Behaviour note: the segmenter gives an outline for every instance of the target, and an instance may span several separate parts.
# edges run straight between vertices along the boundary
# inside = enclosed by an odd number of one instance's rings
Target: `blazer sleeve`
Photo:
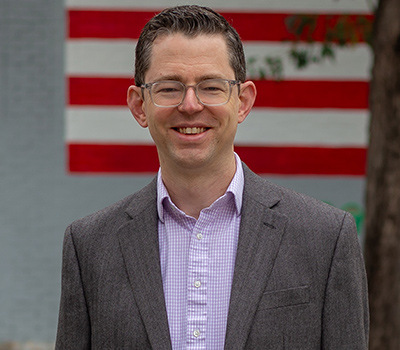
[[[70,225],[65,233],[63,248],[62,277],[61,296],[56,345],[56,350],[67,349],[90,349],[90,323],[80,271],[79,263],[74,244]]]
[[[358,349],[363,350],[368,348],[369,317],[368,308],[367,285],[365,267],[361,249],[353,217],[347,212],[344,217],[341,229],[336,244],[335,250],[332,258],[330,270],[326,288],[322,324],[322,349],[350,349],[354,350]]]

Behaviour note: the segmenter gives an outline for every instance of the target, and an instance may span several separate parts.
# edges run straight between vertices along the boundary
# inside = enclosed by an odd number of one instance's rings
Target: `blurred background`
[[[0,343],[53,344],[55,339],[59,298],[62,243],[65,228],[72,221],[104,207],[138,190],[151,180],[158,168],[157,157],[147,130],[141,129],[130,115],[125,103],[126,90],[133,81],[134,48],[141,28],[159,9],[178,4],[170,0],[156,0],[147,6],[137,0],[17,0],[0,0],[0,322]],[[335,20],[335,16],[346,14],[367,16],[371,20],[371,11],[366,1],[298,0],[215,0],[190,2],[213,7],[224,15],[238,31],[244,43],[249,69],[249,77],[255,81],[259,92],[255,108],[244,123],[239,126],[236,151],[251,168],[274,182],[307,194],[353,213],[356,220],[361,240],[363,239],[365,211],[364,198],[366,150],[368,135],[368,86],[372,56],[368,46],[361,38],[351,45],[322,53],[324,38],[316,30],[310,44],[307,37],[300,37],[292,30],[297,14],[307,13],[318,17],[317,28],[324,21]],[[299,65],[302,51],[308,61],[319,60],[319,64]]]

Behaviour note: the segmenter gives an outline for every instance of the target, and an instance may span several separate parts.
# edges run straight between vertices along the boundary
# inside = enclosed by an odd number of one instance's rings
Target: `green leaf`
[[[334,49],[333,51],[332,45],[328,44],[323,44],[321,48],[321,58],[327,58],[334,59],[335,57]]]
[[[308,64],[310,60],[308,53],[305,49],[292,49],[290,52],[290,56],[297,68],[301,69],[306,67]]]
[[[282,59],[279,57],[272,57],[268,56],[265,58],[265,62],[269,70],[272,77],[276,80],[281,80],[283,72],[283,66]]]

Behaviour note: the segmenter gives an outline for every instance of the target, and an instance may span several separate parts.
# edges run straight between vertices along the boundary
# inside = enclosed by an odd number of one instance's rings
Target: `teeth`
[[[185,128],[178,128],[178,130],[180,133],[187,134],[198,134],[203,132],[207,129],[206,128],[200,127],[194,127],[192,128],[189,127]]]

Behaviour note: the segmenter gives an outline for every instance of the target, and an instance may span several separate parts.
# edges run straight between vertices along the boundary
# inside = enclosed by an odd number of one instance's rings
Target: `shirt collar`
[[[242,205],[242,201],[244,185],[244,176],[242,164],[239,156],[235,152],[236,167],[236,171],[234,176],[225,193],[232,193],[235,201],[236,214],[239,216],[241,212]],[[161,167],[158,172],[157,179],[157,208],[159,220],[164,223],[164,200],[168,200],[171,205],[174,205],[162,180]]]

